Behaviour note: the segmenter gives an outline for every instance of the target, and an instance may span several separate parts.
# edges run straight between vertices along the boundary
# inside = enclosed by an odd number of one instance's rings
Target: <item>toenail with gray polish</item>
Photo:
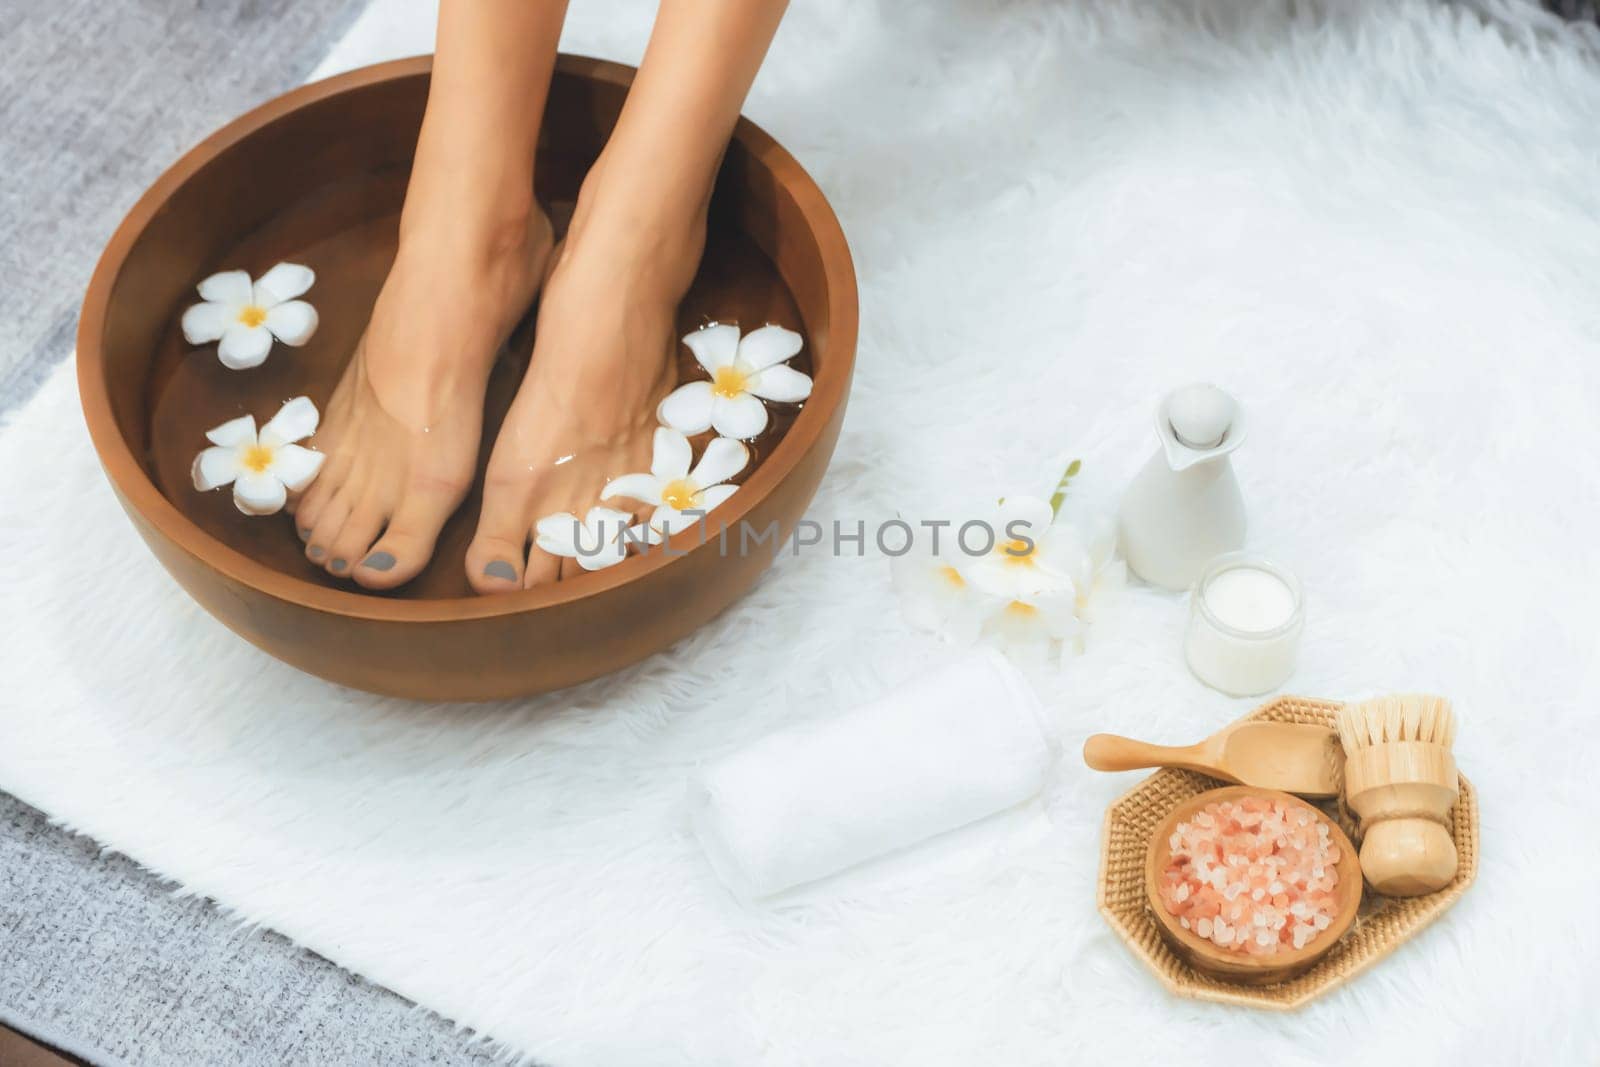
[[[349,566],[345,560],[335,558],[330,565],[331,569],[336,572],[343,572]]]
[[[297,531],[300,538],[303,542],[309,542],[311,536],[313,531],[307,528],[301,528]]]
[[[311,559],[316,560],[320,560],[325,556],[325,552],[320,546],[311,546],[308,553]]]
[[[516,572],[513,565],[503,560],[494,560],[485,566],[484,574],[489,577],[512,581],[516,581]]]
[[[371,554],[363,561],[362,566],[368,569],[378,571],[388,571],[396,564],[396,557],[387,551],[379,551]]]

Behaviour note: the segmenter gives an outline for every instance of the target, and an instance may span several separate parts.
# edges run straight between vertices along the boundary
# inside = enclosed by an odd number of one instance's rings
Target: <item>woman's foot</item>
[[[466,555],[467,579],[479,593],[505,592],[541,584],[576,569],[576,560],[562,560],[529,545],[538,519],[560,511],[581,515],[597,502],[603,484],[620,474],[649,470],[657,404],[674,384],[676,308],[693,279],[705,243],[705,200],[683,209],[663,202],[641,169],[608,167],[603,158],[587,178],[567,238],[559,248],[541,299],[531,364],[503,424],[489,461],[478,528]]]
[[[403,220],[399,252],[372,312],[368,327],[327,407],[314,443],[329,456],[319,477],[293,508],[307,558],[333,575],[373,589],[392,589],[416,576],[429,561],[442,526],[467,495],[478,459],[486,385],[498,350],[535,297],[551,254],[551,232],[547,218],[533,206],[530,192],[527,209],[483,212],[493,223],[471,225],[459,203],[433,220]]]

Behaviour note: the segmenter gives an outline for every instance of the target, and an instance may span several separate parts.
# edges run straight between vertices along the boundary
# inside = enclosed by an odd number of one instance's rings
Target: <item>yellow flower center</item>
[[[951,565],[945,564],[940,568],[939,573],[951,586],[959,588],[965,586],[965,580],[957,569]]]
[[[695,486],[686,479],[678,479],[668,483],[663,488],[661,494],[662,502],[673,509],[680,511],[686,511],[695,508],[698,494]]]
[[[256,473],[265,473],[271,466],[273,459],[273,452],[270,448],[257,444],[248,447],[243,454],[241,462],[244,467]]]
[[[733,398],[747,392],[748,376],[734,365],[719,367],[714,373],[712,386],[714,394],[724,398]]]
[[[1010,614],[1022,618],[1027,618],[1036,615],[1038,610],[1035,606],[1019,600],[1013,600],[1007,606],[1006,611]]]
[[[1032,557],[1037,543],[1015,538],[1005,543],[1000,547],[1005,561],[1012,564],[1032,567],[1036,564]]]
[[[238,321],[244,325],[252,328],[260,326],[264,323],[267,317],[267,311],[259,306],[251,304],[241,309],[238,315]]]

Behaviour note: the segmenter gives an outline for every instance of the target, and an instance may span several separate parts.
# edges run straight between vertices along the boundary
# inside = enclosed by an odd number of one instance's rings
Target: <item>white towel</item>
[[[1020,672],[996,652],[986,650],[926,676],[854,712],[777,732],[700,769],[691,782],[689,800],[694,828],[720,878],[742,900],[761,899],[817,880],[1011,808],[1038,794],[1057,753],[1037,696]]]

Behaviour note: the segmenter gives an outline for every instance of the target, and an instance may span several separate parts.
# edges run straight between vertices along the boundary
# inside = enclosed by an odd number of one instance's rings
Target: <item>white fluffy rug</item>
[[[280,665],[212,623],[145,554],[97,472],[64,371],[0,437],[0,536],[7,618],[0,654],[0,785],[98,840],[525,1055],[564,1065],[1233,1063],[1244,1046],[1266,1063],[1579,1063],[1600,1059],[1600,911],[1584,897],[1600,868],[1595,848],[1600,508],[1600,55],[1577,32],[1517,7],[1492,24],[1463,7],[1383,0],[1316,11],[1309,4],[799,0],[782,31],[748,109],[798,154],[835,202],[858,259],[863,308],[858,387],[816,519],[946,515],[969,501],[1046,483],[1065,454],[1086,459],[1077,506],[1106,508],[1154,445],[1151,406],[1167,386],[1208,377],[1236,390],[1254,423],[1237,461],[1259,546],[1299,569],[1309,589],[1310,619],[1296,691],[1340,698],[1397,688],[1432,687],[1458,700],[1460,764],[1482,791],[1484,856],[1479,884],[1440,923],[1354,984],[1289,1017],[1171,999],[1110,934],[1092,903],[1103,807],[1134,779],[1088,773],[1069,752],[1047,796],[1052,832],[1008,857],[919,879],[841,888],[786,910],[740,909],[716,882],[685,826],[684,777],[693,764],[802,716],[828,713],[915,673],[942,653],[899,623],[883,558],[784,558],[752,596],[687,643],[619,676],[540,701],[471,709],[410,706],[334,689]],[[1173,741],[1195,739],[1249,707],[1198,686],[1180,662],[1181,600],[1138,589],[1127,634],[1104,634],[1043,692],[1070,746],[1099,728]],[[407,0],[381,0],[329,62],[328,70],[427,48],[429,16]],[[641,53],[650,4],[575,3],[567,47],[631,61]]]

